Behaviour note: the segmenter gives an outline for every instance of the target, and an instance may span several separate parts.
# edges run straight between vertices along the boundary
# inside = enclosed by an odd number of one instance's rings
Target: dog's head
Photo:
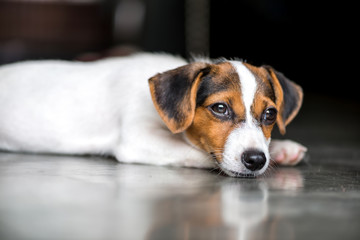
[[[216,63],[196,62],[156,75],[149,80],[150,90],[155,107],[168,128],[174,133],[185,132],[186,137],[196,146],[206,151],[215,159],[222,170],[230,176],[256,176],[264,173],[270,162],[269,146],[272,130],[276,122],[281,133],[285,134],[285,126],[291,122],[298,112],[302,103],[303,94],[301,87],[288,79],[281,73],[268,66],[256,67],[240,61],[228,61],[224,60]]]

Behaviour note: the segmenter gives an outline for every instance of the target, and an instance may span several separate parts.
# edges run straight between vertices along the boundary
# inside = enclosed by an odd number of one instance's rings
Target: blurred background
[[[135,51],[155,51],[168,52],[186,57],[191,53],[205,55],[212,58],[225,57],[229,58],[236,57],[256,65],[267,64],[282,72],[288,77],[303,86],[306,93],[329,97],[339,100],[359,102],[358,91],[359,85],[356,65],[358,54],[358,36],[357,7],[344,1],[284,0],[127,0],[0,0],[0,64],[30,59],[46,59],[50,58],[89,61],[108,56],[126,55]]]

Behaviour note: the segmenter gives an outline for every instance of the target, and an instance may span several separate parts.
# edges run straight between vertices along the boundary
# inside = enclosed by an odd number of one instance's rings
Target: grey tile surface
[[[112,159],[93,157],[81,157],[0,153],[0,240],[11,240],[104,239],[167,239],[219,239],[223,240],[244,239],[360,239],[360,173],[359,108],[349,105],[342,105],[327,99],[314,98],[304,106],[303,115],[288,128],[289,136],[305,144],[309,149],[308,157],[304,163],[296,167],[275,167],[262,177],[254,179],[237,179],[224,176],[215,171],[192,169],[120,164]]]

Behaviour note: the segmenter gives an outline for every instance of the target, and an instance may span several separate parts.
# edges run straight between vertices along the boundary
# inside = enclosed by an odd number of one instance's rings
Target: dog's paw
[[[290,140],[272,140],[271,144],[270,145],[270,154],[272,159],[277,163],[283,165],[288,165],[292,166],[298,164],[304,157],[307,151],[307,148],[298,143],[295,142]]]

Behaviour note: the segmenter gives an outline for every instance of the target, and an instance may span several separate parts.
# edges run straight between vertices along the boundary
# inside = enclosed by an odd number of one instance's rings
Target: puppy
[[[112,58],[86,63],[48,60],[21,62],[0,67],[0,150],[39,153],[82,154],[101,154],[112,155],[121,162],[206,168],[219,168],[228,175],[236,177],[257,176],[265,172],[271,160],[281,164],[294,165],[304,157],[306,148],[299,144],[291,141],[270,141],[273,127],[276,123],[281,133],[285,134],[285,128],[296,116],[301,106],[303,95],[300,87],[269,66],[256,67],[240,61],[220,60],[216,61],[204,60],[189,63],[179,57],[163,54],[143,53],[125,57]]]

